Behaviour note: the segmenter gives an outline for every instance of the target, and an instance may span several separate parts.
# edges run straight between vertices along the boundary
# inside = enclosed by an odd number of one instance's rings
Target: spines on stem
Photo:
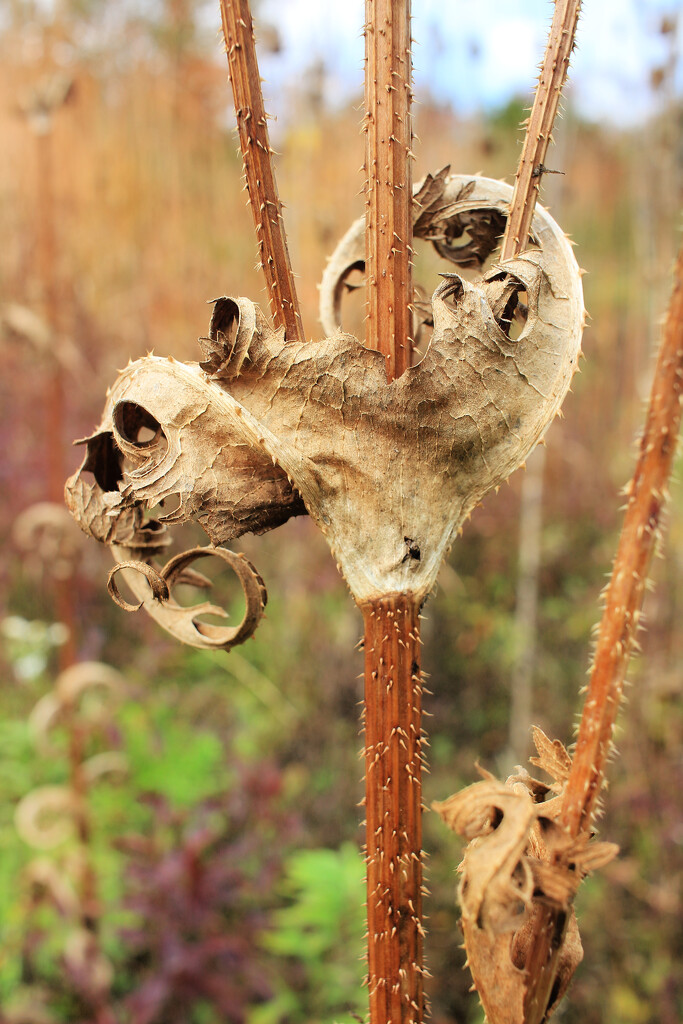
[[[419,658],[417,606],[410,595],[393,594],[363,606],[365,625],[365,685],[366,849],[368,905],[368,983],[372,1024],[420,1024],[424,1014],[422,947],[424,932],[422,921],[421,786],[422,753],[421,714],[422,688]]]
[[[635,646],[650,563],[661,534],[661,523],[679,434],[683,388],[683,251],[681,247],[676,266],[673,292],[654,375],[649,406],[634,476],[626,488],[628,499],[612,575],[605,593],[605,602],[588,689],[563,809],[565,823],[574,835],[590,825],[600,791],[630,655]]]
[[[412,84],[410,21],[410,0],[366,0],[366,76],[365,80],[366,190],[367,346],[385,354],[389,380],[399,377],[411,363],[412,353],[411,325],[412,273],[412,125],[411,114]]]
[[[581,0],[555,0],[555,10],[530,117],[525,124],[526,132],[501,251],[501,260],[510,259],[526,248],[534,210],[543,174],[548,172],[545,161],[553,127],[574,46],[575,34],[581,7]]]
[[[611,577],[604,595],[604,606],[574,754],[559,820],[573,837],[590,828],[594,815],[600,811],[599,801],[612,745],[612,736],[623,693],[624,680],[632,651],[636,648],[640,616],[650,563],[660,537],[662,516],[679,433],[683,390],[683,246],[676,264],[672,296],[653,379],[649,405],[635,472],[625,491],[628,501]],[[558,914],[546,907],[540,916],[526,963],[529,982],[525,1003],[525,1022],[535,1024],[543,1020],[556,969],[556,953],[551,940],[558,927]]]
[[[288,251],[268,134],[267,121],[256,54],[252,20],[248,0],[221,0],[222,23],[247,188],[257,235],[260,267],[265,275],[271,310],[276,326],[283,326],[288,340],[305,340],[295,285]]]

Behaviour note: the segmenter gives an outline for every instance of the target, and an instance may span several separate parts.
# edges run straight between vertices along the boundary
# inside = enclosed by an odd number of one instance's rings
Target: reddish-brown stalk
[[[676,448],[681,416],[681,398],[683,390],[683,246],[675,267],[673,290],[653,380],[648,411],[634,475],[626,490],[628,501],[611,579],[607,589],[594,660],[563,806],[563,820],[573,835],[590,828],[602,786],[614,726],[622,695],[624,679],[635,640],[649,568],[659,535]]]
[[[410,595],[395,594],[370,602],[363,607],[365,634],[365,728],[367,907],[368,931],[368,977],[371,1024],[421,1022],[424,1016],[421,834],[421,687],[418,607]]]
[[[272,316],[277,327],[283,326],[288,340],[304,340],[303,328],[286,239],[269,140],[266,115],[256,54],[252,20],[248,0],[221,0],[222,23],[248,194],[255,224],[261,267],[265,275]]]
[[[553,126],[567,74],[582,0],[555,0],[555,8],[546,50],[530,116],[528,121],[512,199],[501,250],[501,259],[509,259],[523,250],[527,244],[531,223],[543,173],[547,171],[545,161]]]
[[[561,820],[573,837],[591,827],[605,775],[605,771],[630,656],[634,648],[649,567],[661,529],[661,522],[679,434],[683,388],[683,246],[676,262],[673,291],[652,384],[649,407],[634,476],[626,489],[628,501],[611,579],[606,592],[595,655],[578,734],[577,744],[564,797]],[[554,978],[563,925],[557,912],[547,909],[541,915],[526,966],[529,979],[525,1004],[525,1024],[542,1022]]]
[[[66,100],[68,93],[61,94],[53,99],[49,96],[49,77],[38,88],[31,104],[26,107],[27,123],[35,135],[36,171],[36,243],[37,266],[42,296],[42,315],[51,332],[56,335],[59,329],[59,300],[57,276],[57,242],[55,219],[53,141],[53,120],[57,109]],[[45,387],[45,446],[47,499],[62,506],[65,473],[63,445],[64,439],[65,395],[63,370],[58,360],[54,359],[48,369]],[[76,659],[74,602],[71,580],[54,580],[55,614],[67,628],[66,642],[59,647],[58,660],[60,671],[68,668]]]
[[[421,684],[419,646],[419,608],[411,594],[390,594],[364,604],[365,692],[366,840],[368,943],[368,977],[371,1024],[418,1024],[424,1018],[423,963],[421,812]],[[398,378],[411,364],[412,233],[410,0],[366,0],[366,214],[367,346],[385,354],[388,381]]]
[[[410,0],[366,0],[365,128],[366,132],[366,248],[367,312],[366,345],[385,354],[389,381],[399,377],[411,363],[412,351],[411,326],[412,276],[412,158],[411,97]]]

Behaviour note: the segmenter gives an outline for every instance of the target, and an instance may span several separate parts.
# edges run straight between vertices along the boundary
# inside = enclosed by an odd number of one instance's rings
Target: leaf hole
[[[114,441],[113,435],[109,432],[105,432],[92,437],[88,442],[88,455],[83,467],[83,472],[92,474],[98,486],[105,492],[118,492],[118,484],[122,479],[121,454]]]
[[[116,407],[113,415],[114,425],[116,430],[124,442],[137,448],[146,449],[161,445],[165,448],[167,444],[166,438],[159,422],[143,407],[133,402],[120,402]]]

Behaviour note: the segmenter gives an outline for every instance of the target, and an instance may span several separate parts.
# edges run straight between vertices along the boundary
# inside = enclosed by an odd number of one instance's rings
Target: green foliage
[[[297,992],[281,978],[273,1000],[252,1012],[249,1024],[276,1024],[280,1021],[307,1021],[316,1024],[349,1024],[365,1013],[366,994],[361,985],[366,972],[361,956],[365,926],[363,903],[364,866],[358,849],[347,842],[336,851],[327,849],[300,850],[291,854],[285,864],[282,892],[289,904],[272,912],[270,930],[263,937],[264,948],[279,958],[286,958],[296,964]]]

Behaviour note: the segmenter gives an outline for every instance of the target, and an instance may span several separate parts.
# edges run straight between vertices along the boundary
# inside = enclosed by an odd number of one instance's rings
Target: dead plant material
[[[422,361],[388,384],[382,355],[342,332],[318,342],[288,341],[247,298],[217,300],[201,365],[149,356],[127,366],[110,390],[102,423],[84,443],[87,449],[81,469],[66,482],[66,502],[85,531],[120,550],[119,559],[150,561],[165,545],[167,525],[194,519],[217,545],[248,531],[261,533],[307,510],[325,535],[356,600],[361,603],[392,593],[412,594],[421,603],[432,588],[443,557],[471,509],[523,462],[559,409],[577,364],[584,316],[580,274],[566,238],[550,216],[539,207],[532,227],[539,247],[489,270],[475,285],[452,273],[432,296],[433,337]],[[479,177],[445,180],[443,200],[453,197],[453,221],[490,224],[494,213],[504,214],[512,191],[502,183]],[[527,292],[528,308],[524,330],[516,340],[509,339],[499,301],[509,284]],[[175,505],[158,520],[145,523],[143,514],[164,501]]]
[[[181,642],[196,648],[214,650],[220,649],[227,650],[242,643],[253,635],[263,614],[267,601],[266,589],[262,579],[245,556],[223,548],[201,547],[185,551],[175,556],[159,571],[145,561],[122,560],[109,572],[108,589],[115,602],[126,611],[136,611],[143,607],[154,620]],[[174,586],[183,583],[204,589],[211,588],[211,580],[188,569],[194,561],[208,557],[217,557],[233,570],[242,587],[246,604],[243,618],[237,626],[217,626],[203,621],[202,616],[228,617],[226,611],[219,606],[206,602],[186,607],[174,600],[171,593]],[[127,583],[138,599],[137,604],[131,604],[121,597],[116,585],[115,574],[123,573]]]
[[[257,60],[252,19],[248,0],[220,0],[222,23],[248,195],[255,223],[261,268],[264,272],[274,324],[284,327],[288,341],[305,340],[284,228],[267,126],[267,120]]]
[[[661,525],[680,428],[683,381],[683,246],[675,266],[673,290],[651,389],[650,401],[634,476],[625,489],[628,500],[611,578],[605,592],[605,601],[591,673],[561,815],[562,825],[575,837],[589,828],[598,808],[613,732],[622,697],[624,681],[631,654],[637,645],[636,637],[651,559],[661,535]],[[551,937],[562,927],[553,907],[547,909],[530,942],[527,965],[530,981],[526,1007],[529,1024],[544,1020],[543,1009],[554,984],[555,968]]]
[[[421,797],[422,735],[421,727],[422,683],[420,670],[419,607],[410,596],[394,594],[363,605],[365,658],[365,726],[367,910],[368,930],[368,986],[371,1022],[422,1022],[425,1014],[422,897],[422,801]]]
[[[59,581],[66,581],[73,577],[81,555],[80,536],[62,503],[48,502],[38,502],[23,510],[15,519],[12,530],[13,541],[22,554],[24,566],[31,575],[38,578],[45,575]]]
[[[411,108],[412,88],[410,0],[366,0],[365,46],[366,62],[365,82],[366,180],[366,222],[365,239],[368,286],[366,290],[367,318],[366,346],[384,353],[386,360],[388,381],[398,378],[411,364],[412,346],[410,301],[412,297],[411,271],[412,267],[411,162],[413,157]]]
[[[555,0],[553,18],[530,117],[527,122],[525,136],[501,252],[502,259],[509,259],[527,248],[534,209],[544,173],[551,173],[545,164],[549,143],[563,88],[566,81],[582,0]]]
[[[489,1024],[528,1024],[525,1008],[528,980],[525,968],[540,916],[551,907],[561,924],[558,934],[557,979],[545,1017],[551,1016],[583,955],[572,904],[577,889],[584,876],[609,862],[617,853],[615,844],[590,842],[587,832],[573,838],[559,823],[570,758],[560,741],[551,742],[540,729],[534,728],[534,740],[539,755],[531,761],[555,780],[549,785],[531,777],[523,768],[503,784],[481,769],[484,780],[433,806],[447,825],[468,841],[460,871],[459,898],[469,966]]]

